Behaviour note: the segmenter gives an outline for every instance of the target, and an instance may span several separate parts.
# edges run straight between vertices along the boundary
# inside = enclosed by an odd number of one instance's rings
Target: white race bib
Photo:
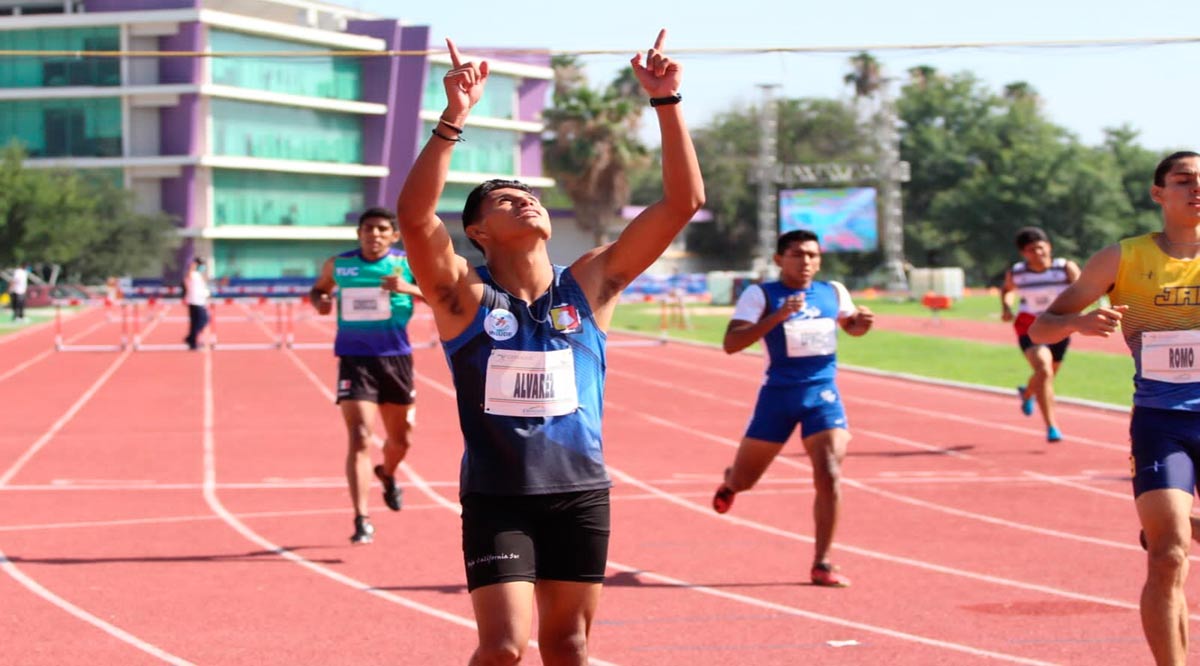
[[[1200,360],[1200,331],[1194,330],[1185,331],[1165,331],[1143,332],[1141,336],[1141,373],[1143,378],[1176,384],[1200,382],[1200,368],[1197,364]]]
[[[545,352],[535,351],[493,350],[489,357],[486,375],[484,413],[523,417],[545,417],[569,414],[578,409],[578,397],[575,382],[573,354],[569,348]]]
[[[1021,294],[1025,302],[1023,310],[1031,313],[1037,315],[1045,312],[1064,289],[1064,286],[1054,285],[1048,285],[1050,286],[1029,288],[1021,290]]]
[[[379,287],[358,287],[340,289],[341,311],[341,318],[346,321],[376,321],[387,320],[392,316],[391,307],[391,293]]]
[[[803,319],[793,318],[784,322],[784,330],[786,341],[787,357],[800,357],[829,355],[835,353],[837,348],[836,321],[831,318]]]

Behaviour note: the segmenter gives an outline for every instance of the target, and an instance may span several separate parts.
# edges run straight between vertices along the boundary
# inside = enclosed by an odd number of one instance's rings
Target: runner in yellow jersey
[[[1189,619],[1184,589],[1192,531],[1190,519],[1200,457],[1200,324],[1200,153],[1187,151],[1170,154],[1156,168],[1150,193],[1162,210],[1164,230],[1120,241],[1098,252],[1086,264],[1080,276],[1033,324],[1028,333],[1035,343],[1051,343],[1075,332],[1106,337],[1120,329],[1135,361],[1133,408],[1130,425],[1132,489],[1147,548],[1147,574],[1140,602],[1143,631],[1158,666],[1186,663]],[[1082,312],[1107,292],[1112,305]]]

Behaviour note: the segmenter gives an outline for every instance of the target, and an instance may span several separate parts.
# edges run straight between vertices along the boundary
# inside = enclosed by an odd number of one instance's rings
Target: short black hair
[[[783,255],[789,246],[794,243],[801,243],[810,241],[817,242],[819,247],[819,238],[815,232],[805,229],[797,229],[784,233],[777,238],[776,255]]]
[[[1034,243],[1042,241],[1049,242],[1049,236],[1042,228],[1029,226],[1019,229],[1016,234],[1015,239],[1015,243],[1018,250],[1022,250],[1027,246]]]
[[[205,257],[198,255],[193,258],[193,264],[198,265],[202,265],[206,263]]]
[[[464,231],[471,225],[479,221],[479,210],[485,197],[491,192],[498,189],[516,189],[533,195],[533,190],[527,185],[519,181],[507,179],[491,179],[476,186],[468,195],[462,213],[462,223]],[[468,237],[471,244],[481,252],[485,251],[478,243]]]
[[[362,212],[358,220],[358,229],[362,227],[363,223],[372,218],[384,218],[388,220],[392,226],[393,230],[398,231],[398,223],[396,214],[389,209],[382,207],[371,207]]]
[[[1154,172],[1153,183],[1156,186],[1161,187],[1165,186],[1165,177],[1176,163],[1184,159],[1200,157],[1200,154],[1192,151],[1177,151],[1164,158],[1157,166]]]

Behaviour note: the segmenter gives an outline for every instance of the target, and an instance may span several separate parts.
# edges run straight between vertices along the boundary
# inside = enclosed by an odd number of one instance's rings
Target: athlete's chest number
[[[578,396],[575,384],[574,359],[570,348],[550,351],[493,350],[489,356],[486,374],[484,412],[490,414],[526,417],[560,416],[574,412],[578,407]]]

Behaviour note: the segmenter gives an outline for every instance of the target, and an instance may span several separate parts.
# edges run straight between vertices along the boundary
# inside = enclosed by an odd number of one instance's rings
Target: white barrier
[[[101,352],[124,351],[129,343],[129,307],[127,303],[114,304],[110,301],[81,301],[74,299],[69,301],[54,301],[55,311],[55,336],[54,340],[55,350],[59,352]],[[63,333],[62,316],[62,306],[100,305],[101,303],[107,308],[119,307],[119,314],[115,315],[110,311],[106,313],[106,320],[111,323],[120,323],[120,333],[119,342],[115,344],[66,344]]]

